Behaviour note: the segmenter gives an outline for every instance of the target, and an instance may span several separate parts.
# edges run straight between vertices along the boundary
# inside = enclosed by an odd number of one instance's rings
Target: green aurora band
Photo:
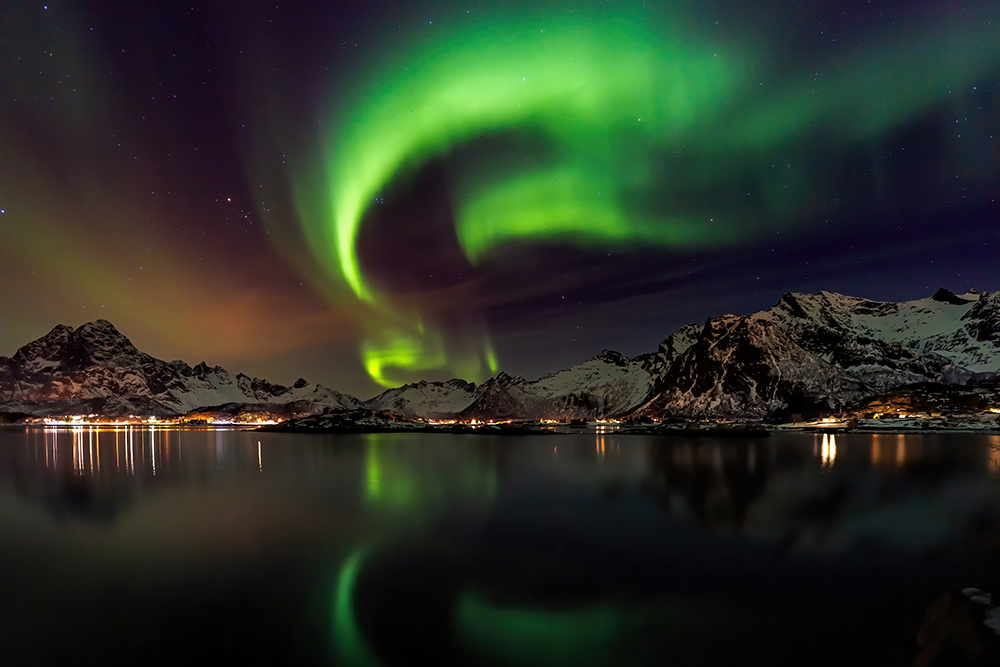
[[[337,122],[328,144],[325,180],[329,199],[323,219],[302,215],[306,238],[328,273],[374,312],[362,355],[370,376],[383,385],[399,384],[398,372],[450,368],[475,381],[498,368],[487,334],[478,354],[450,352],[438,331],[379,291],[364,273],[357,252],[359,230],[370,207],[397,181],[411,176],[431,160],[445,160],[452,172],[457,241],[471,262],[483,262],[495,247],[521,238],[623,248],[652,245],[687,248],[739,243],[762,235],[810,211],[829,190],[830,173],[815,153],[815,128],[834,128],[820,141],[847,147],[869,141],[947,98],[952,83],[980,78],[1000,61],[996,27],[981,21],[937,25],[929,45],[925,29],[836,59],[836,67],[804,63],[811,71],[781,75],[735,46],[714,44],[682,29],[683,22],[645,8],[622,6],[593,10],[546,12],[487,20],[461,19],[441,39],[406,42],[337,103]],[[723,200],[748,179],[757,179],[761,198],[738,206]],[[502,140],[488,151],[475,152],[476,142],[492,136]],[[782,173],[769,170],[775,160],[786,166]],[[700,194],[700,204],[692,206],[690,193]]]
[[[582,217],[580,224],[601,239],[628,237],[636,226],[610,202],[588,221],[589,206],[578,201],[581,194],[597,197],[601,184],[623,190],[632,170],[614,168],[615,146],[668,139],[718,101],[729,88],[728,71],[716,53],[687,46],[680,40],[658,35],[639,17],[624,13],[618,17],[584,20],[576,16],[557,16],[526,22],[497,21],[465,29],[446,42],[413,57],[411,64],[392,75],[378,77],[379,85],[360,96],[363,104],[340,130],[329,169],[336,254],[344,278],[358,297],[367,302],[375,298],[361,273],[354,246],[366,207],[399,173],[485,133],[511,128],[543,133],[573,162],[526,175],[531,184],[517,183],[506,196],[493,192],[537,220],[540,195],[555,198],[547,204],[560,220],[555,227],[521,222],[516,212],[508,215],[509,224],[488,216],[460,216],[459,239],[475,258],[492,239],[507,235],[562,235],[577,228],[561,220]],[[667,232],[668,241],[674,242],[679,234]],[[503,182],[488,184],[503,189]]]

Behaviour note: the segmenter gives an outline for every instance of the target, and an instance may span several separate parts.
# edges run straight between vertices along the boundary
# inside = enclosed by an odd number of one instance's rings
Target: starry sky
[[[766,309],[785,292],[830,290],[881,300],[919,299],[941,288],[1000,290],[1000,8],[995,1],[926,3],[741,1],[614,2],[159,1],[11,1],[0,6],[0,355],[63,324],[109,319],[142,350],[166,360],[203,361],[285,384],[301,377],[365,398],[402,382],[457,377],[479,382],[501,369],[533,379],[612,347],[630,356],[651,350],[675,328],[710,316]]]

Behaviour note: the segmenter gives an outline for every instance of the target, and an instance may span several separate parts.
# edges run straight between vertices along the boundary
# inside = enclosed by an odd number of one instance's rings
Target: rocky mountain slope
[[[0,402],[2,410],[40,416],[97,413],[112,418],[131,414],[169,416],[184,414],[197,408],[228,403],[253,404],[298,402],[301,413],[359,407],[360,400],[300,379],[290,388],[240,374],[233,374],[218,366],[209,367],[204,362],[192,367],[181,361],[164,362],[140,351],[107,320],[98,320],[76,328],[60,325],[41,338],[22,347],[10,358],[0,356]]]
[[[359,408],[392,412],[407,418],[526,419],[552,418],[669,417],[779,418],[793,413],[813,415],[854,405],[885,390],[926,382],[955,386],[1000,381],[1000,292],[955,294],[943,289],[930,297],[908,302],[880,302],[828,292],[785,294],[773,308],[747,316],[728,315],[709,319],[704,325],[686,324],[665,339],[656,351],[630,358],[609,349],[573,367],[532,380],[501,373],[478,386],[458,379],[445,382],[421,382],[392,389],[365,401],[301,380],[289,388],[203,364],[192,367],[180,361],[163,362],[139,351],[107,321],[99,320],[74,329],[61,325],[8,358],[0,356],[0,412],[39,415],[97,413],[107,416],[134,414],[178,415],[218,405],[225,414],[263,410],[290,415]]]
[[[696,417],[761,418],[783,412],[813,412],[819,409],[835,409],[864,396],[864,387],[834,365],[797,345],[781,327],[765,318],[730,316],[710,319],[703,328],[696,342],[674,361],[665,373],[663,391],[636,411],[637,415],[655,416],[680,415]]]
[[[1000,292],[981,294],[973,291],[959,296],[943,289],[931,297],[908,302],[879,302],[827,292],[816,294],[786,293],[773,308],[747,316],[728,316],[709,320],[694,343],[664,371],[662,392],[635,412],[640,415],[663,415],[774,418],[795,413],[810,415],[838,409],[888,389],[923,382],[958,384],[995,381],[1000,375]]]

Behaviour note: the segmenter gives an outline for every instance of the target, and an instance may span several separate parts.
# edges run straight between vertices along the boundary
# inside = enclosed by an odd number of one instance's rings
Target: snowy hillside
[[[527,419],[550,418],[599,418],[620,416],[646,400],[654,388],[654,376],[645,367],[642,359],[630,359],[614,351],[606,350],[583,363],[548,375],[534,381],[528,381],[502,373],[481,385],[472,404],[460,414],[468,418],[510,418]]]
[[[365,402],[365,408],[375,411],[389,410],[407,417],[421,417],[435,419],[452,418],[468,406],[475,396],[476,385],[459,379],[455,379],[445,382],[431,382],[423,381],[388,390]]]
[[[786,293],[774,308],[753,316],[776,322],[803,348],[840,367],[875,391],[922,381],[964,382],[981,373],[997,373],[1000,347],[1000,291],[983,295],[974,291],[958,296],[942,288],[932,297],[906,302],[877,302],[825,291],[816,295]]]

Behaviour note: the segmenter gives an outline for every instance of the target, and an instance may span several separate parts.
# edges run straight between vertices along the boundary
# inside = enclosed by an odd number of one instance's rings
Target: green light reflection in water
[[[482,451],[459,436],[453,436],[454,447],[442,448],[439,440],[427,440],[433,447],[425,449],[413,434],[365,434],[364,445],[365,452],[361,493],[363,501],[383,519],[389,519],[383,530],[391,537],[372,538],[354,549],[340,566],[333,594],[332,613],[333,640],[336,652],[345,664],[361,667],[375,667],[379,662],[364,638],[355,614],[354,594],[366,560],[388,540],[401,540],[422,530],[448,507],[459,506],[466,510],[477,505],[488,509],[496,501],[498,483],[495,467],[483,457]],[[437,454],[431,462],[423,458],[429,450]],[[433,466],[440,474],[428,474],[424,468]]]
[[[338,576],[334,595],[334,604],[332,617],[334,645],[339,656],[345,664],[355,667],[377,667],[379,662],[369,648],[358,625],[354,609],[354,593],[360,569],[367,551],[363,548],[358,548],[351,553],[344,563]]]
[[[427,474],[423,468],[432,464],[421,460],[421,456],[426,450],[405,435],[401,437],[393,434],[366,434],[365,439],[365,465],[364,500],[370,506],[406,516],[411,521],[433,518],[436,514],[460,499],[487,507],[495,501],[498,490],[498,482],[495,469],[488,462],[475,458],[480,455],[478,448],[468,446],[467,442],[456,442],[456,447],[449,449],[454,455],[442,460],[437,458],[432,465],[444,467],[445,471],[436,475]],[[428,433],[427,438],[436,437]]]
[[[611,605],[600,605],[561,611],[534,610],[519,608],[505,608],[490,604],[476,594],[467,592],[457,601],[456,620],[461,640],[478,655],[490,657],[496,664],[539,665],[554,665],[613,664],[614,651],[624,631],[627,617]]]
[[[774,659],[774,664],[788,664],[782,648],[793,642],[783,628],[775,628],[771,619],[753,617],[754,609],[713,596],[697,597],[688,596],[627,600],[600,601],[575,607],[555,609],[531,605],[530,600],[520,604],[498,604],[471,587],[463,592],[456,601],[454,623],[456,640],[473,662],[500,665],[542,665],[546,667],[633,664],[738,664],[745,651],[750,649],[750,654]]]

